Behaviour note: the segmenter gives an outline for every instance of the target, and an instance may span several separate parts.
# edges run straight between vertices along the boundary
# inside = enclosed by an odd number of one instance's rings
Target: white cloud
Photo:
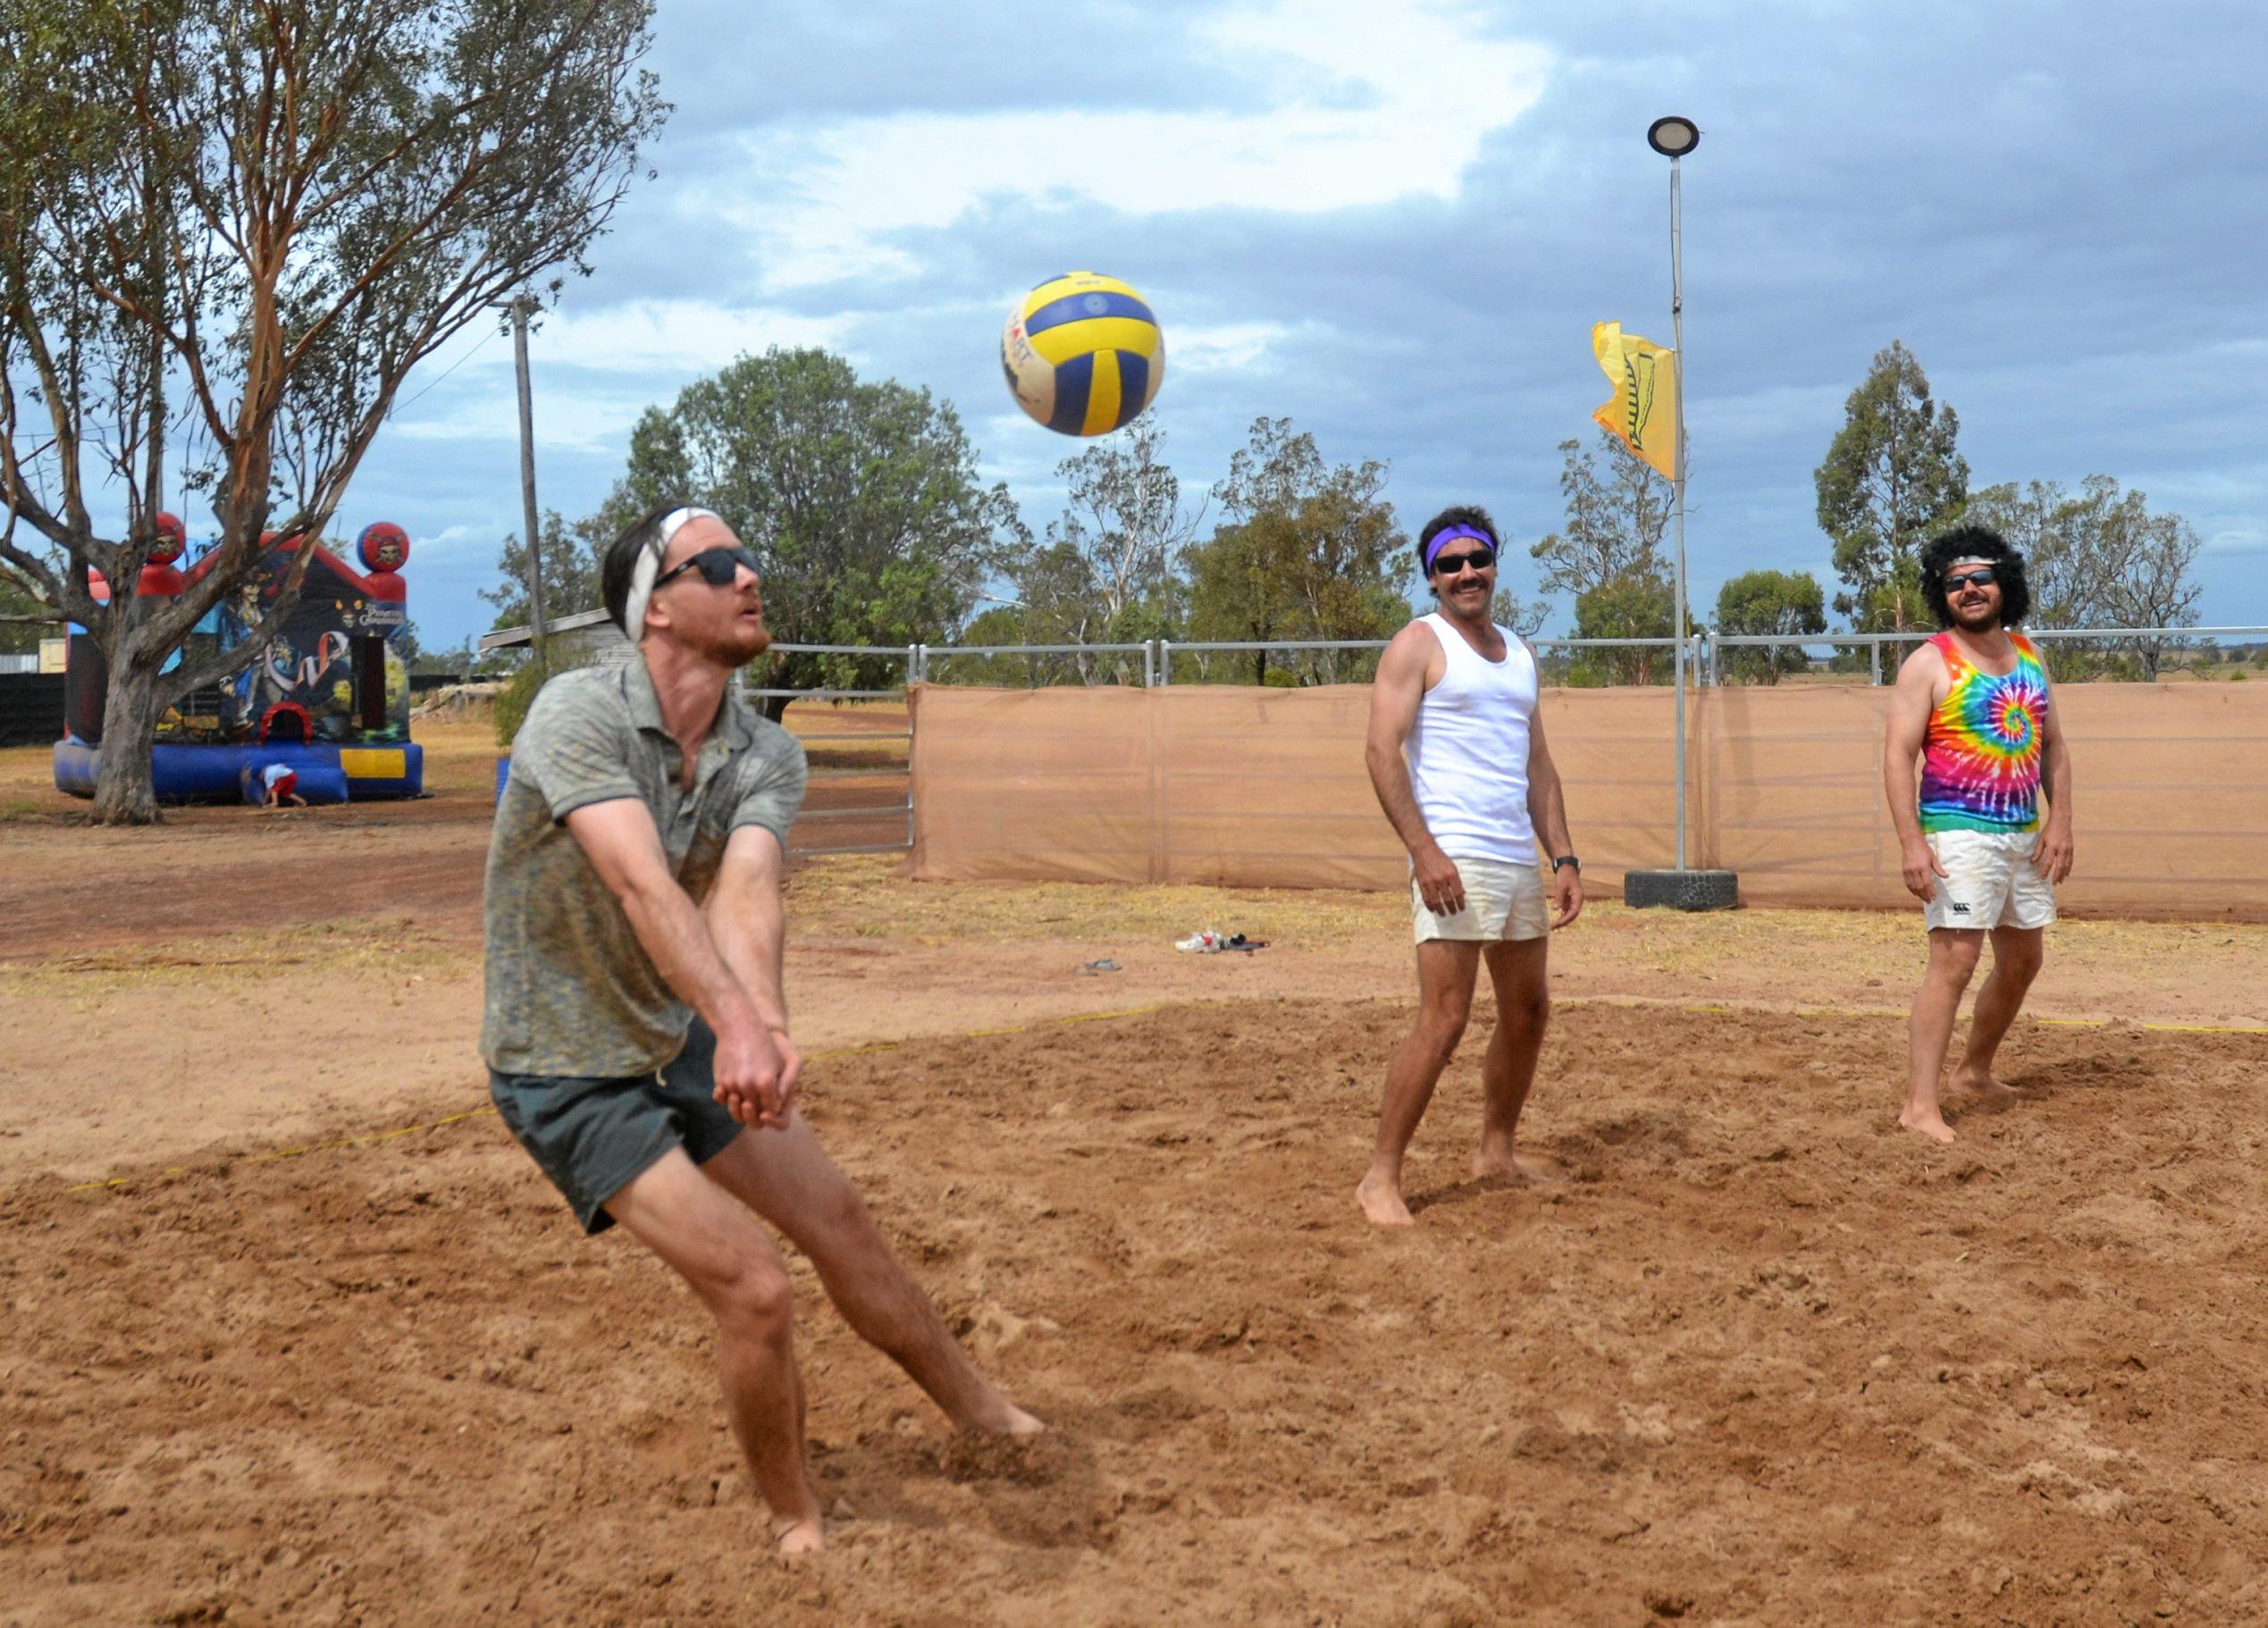
[[[569,306],[546,316],[530,343],[550,361],[601,371],[699,373],[713,372],[743,353],[759,354],[772,347],[841,348],[851,319],[839,315],[807,316],[761,308],[734,308],[707,301],[639,301],[584,313]]]
[[[534,439],[538,451],[605,452],[619,449],[637,418],[653,398],[642,388],[604,394],[546,384],[537,389],[533,403]],[[393,440],[465,446],[486,444],[516,449],[519,434],[517,402],[509,386],[464,391],[419,415],[396,420],[388,426],[387,435]],[[510,466],[510,479],[517,480],[516,460]]]
[[[767,283],[781,288],[912,272],[913,262],[886,241],[895,231],[945,228],[990,198],[1091,203],[1140,214],[1223,207],[1313,214],[1419,196],[1453,198],[1488,134],[1510,124],[1539,99],[1550,58],[1541,46],[1487,39],[1442,7],[1415,0],[1281,0],[1268,6],[1245,5],[1199,25],[1192,52],[1249,64],[1256,107],[1204,113],[1061,108],[961,115],[915,113],[852,120],[814,130],[776,127],[747,138],[749,175],[793,177],[781,189],[712,194],[710,206],[763,242]]]
[[[1689,434],[1697,445],[1705,440],[1721,447],[1816,434],[1821,449],[1842,424],[1844,407],[1851,389],[1846,384],[1788,384],[1773,385],[1737,394],[1688,397],[1687,407]],[[1605,381],[1598,378],[1598,397],[1605,397]]]
[[[412,557],[424,557],[429,562],[433,557],[455,555],[469,546],[493,548],[494,539],[492,529],[456,523],[429,535],[412,535]]]
[[[1259,322],[1172,329],[1168,352],[1168,372],[1198,373],[1247,369],[1264,362],[1273,348],[1293,334],[1293,327],[1280,323]]]
[[[845,315],[805,315],[761,307],[738,307],[710,300],[634,300],[596,307],[568,306],[539,317],[530,338],[532,370],[569,365],[604,372],[691,373],[711,372],[743,353],[760,353],[768,348],[816,346],[840,349],[853,320]],[[473,382],[509,372],[513,348],[484,333],[447,357],[429,359],[405,382],[398,411],[407,411],[428,389],[445,395],[451,382]]]
[[[855,319],[848,315],[805,316],[762,307],[735,307],[713,301],[634,301],[601,308],[558,310],[542,317],[530,341],[536,440],[539,449],[581,452],[616,451],[644,407],[668,399],[693,378],[715,372],[743,354],[759,354],[772,347],[820,346],[844,352]],[[411,442],[516,442],[518,432],[510,345],[475,342],[475,348],[433,365],[430,380],[413,373],[386,433]],[[575,382],[575,369],[609,376]]]

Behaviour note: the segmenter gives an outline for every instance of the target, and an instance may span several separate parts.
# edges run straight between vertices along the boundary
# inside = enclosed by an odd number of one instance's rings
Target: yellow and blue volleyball
[[[1037,285],[1012,307],[1002,337],[1001,359],[1008,384],[1020,407],[1037,422],[1061,433],[1089,437],[1108,433],[1130,423],[1154,401],[1163,374],[1164,351],[1162,332],[1149,305],[1126,282],[1091,272],[1072,272]]]

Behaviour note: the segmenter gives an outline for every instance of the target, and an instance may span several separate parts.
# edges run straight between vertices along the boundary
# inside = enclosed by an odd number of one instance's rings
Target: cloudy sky
[[[1693,599],[1705,609],[1724,577],[1759,566],[1830,575],[1811,475],[1874,352],[1903,340],[1958,415],[1973,483],[2111,474],[2195,524],[2206,624],[2268,624],[2268,209],[2257,90],[2268,52],[2249,4],[1833,4],[1458,5],[1451,0],[1065,0],[660,2],[653,64],[677,111],[611,235],[533,340],[540,499],[572,518],[593,509],[619,473],[637,414],[746,350],[817,343],[956,404],[990,477],[1008,480],[1036,531],[1061,502],[1054,466],[1078,446],[1023,419],[1004,390],[995,354],[1002,317],[1022,290],[1063,269],[1102,269],[1138,287],[1166,325],[1170,368],[1155,412],[1187,489],[1218,480],[1256,415],[1289,415],[1334,462],[1382,458],[1406,528],[1451,500],[1485,503],[1510,533],[1509,586],[1533,594],[1526,546],[1559,523],[1557,443],[1581,435],[1605,390],[1587,336],[1605,318],[1668,343],[1667,167],[1642,139],[1655,115],[1688,114],[1706,133],[1684,177]],[[508,339],[462,333],[410,379],[340,519],[342,533],[389,517],[411,530],[413,614],[429,647],[484,630],[499,541],[521,524]]]

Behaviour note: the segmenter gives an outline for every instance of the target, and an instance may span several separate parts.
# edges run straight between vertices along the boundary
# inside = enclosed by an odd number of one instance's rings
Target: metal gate
[[[913,726],[904,682],[885,689],[791,688],[743,686],[743,695],[752,700],[779,698],[805,701],[897,701],[904,709],[904,728],[827,729],[797,734],[811,760],[804,805],[790,835],[790,857],[908,852],[913,844],[913,807],[911,767]],[[909,677],[918,670],[918,647],[887,650],[861,646],[777,643],[770,648],[786,654],[841,654],[901,659]],[[828,762],[828,759],[894,754],[903,750],[904,766]],[[863,755],[851,749],[856,744],[877,750]],[[895,800],[884,800],[894,787],[899,792]]]

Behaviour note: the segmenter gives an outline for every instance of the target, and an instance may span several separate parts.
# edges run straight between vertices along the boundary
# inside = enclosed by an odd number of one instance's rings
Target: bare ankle
[[[785,1519],[776,1518],[770,1524],[777,1552],[784,1557],[819,1552],[825,1548],[825,1535],[820,1517],[815,1514],[806,1516]]]
[[[1372,1168],[1358,1183],[1357,1192],[1358,1204],[1366,1218],[1375,1224],[1388,1226],[1407,1226],[1414,1224],[1414,1220],[1401,1194],[1399,1168],[1382,1170],[1374,1162]]]

